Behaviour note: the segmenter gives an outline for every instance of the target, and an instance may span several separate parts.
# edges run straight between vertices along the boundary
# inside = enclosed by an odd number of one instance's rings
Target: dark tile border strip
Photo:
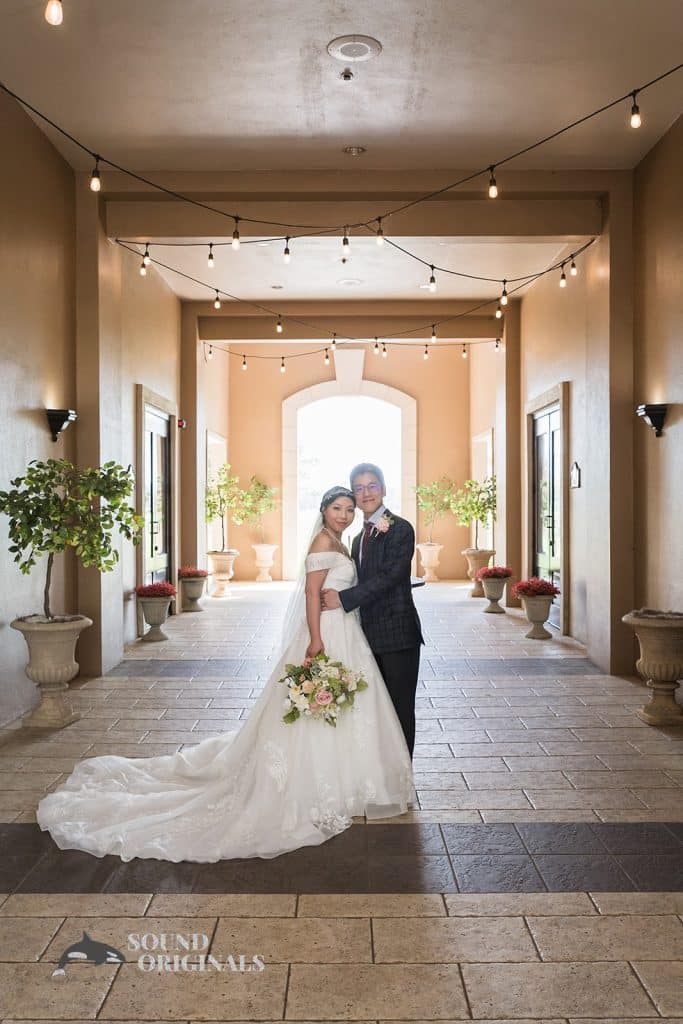
[[[337,893],[341,892],[476,893],[610,891],[683,891],[683,823],[536,823],[357,825],[321,846],[305,848],[271,860],[231,860],[208,864],[139,860],[124,863],[117,857],[98,858],[79,851],[62,851],[36,824],[0,824],[0,892],[42,893],[57,892],[101,893],[162,892],[225,893]]]

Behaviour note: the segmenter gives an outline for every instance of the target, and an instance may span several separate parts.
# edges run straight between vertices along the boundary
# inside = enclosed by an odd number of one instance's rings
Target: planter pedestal
[[[179,579],[181,595],[181,610],[185,612],[201,612],[205,609],[198,603],[203,594],[206,577],[184,577]]]
[[[499,577],[501,578],[490,577],[482,580],[484,595],[488,599],[489,603],[487,607],[482,610],[486,613],[505,614],[504,609],[499,606],[498,602],[503,596],[508,577]]]
[[[540,595],[532,597],[522,596],[521,599],[528,619],[532,626],[531,630],[526,635],[527,638],[541,640],[552,639],[552,634],[544,628],[544,623],[548,620],[553,597]]]
[[[241,553],[236,549],[228,549],[224,551],[214,551],[208,552],[210,567],[214,582],[213,588],[211,594],[212,597],[222,597],[228,595],[228,584],[234,573],[234,564],[235,558]]]
[[[417,545],[417,548],[420,554],[421,563],[424,570],[424,580],[427,582],[434,582],[439,580],[436,570],[439,564],[440,553],[444,545],[433,542],[425,542]]]
[[[94,623],[86,616],[66,617],[62,620],[47,621],[40,615],[13,620],[10,626],[23,634],[29,650],[29,661],[25,669],[26,675],[40,686],[41,694],[41,703],[21,719],[24,726],[38,728],[62,728],[81,718],[73,709],[68,697],[68,682],[78,674],[79,666],[75,659],[75,648],[80,632]]]
[[[639,641],[640,657],[636,664],[637,669],[652,692],[649,702],[636,712],[639,718],[650,725],[674,725],[683,726],[683,708],[675,701],[675,693],[683,674],[683,613],[669,615],[662,613],[645,615],[636,611],[624,615],[622,621],[633,629]]]
[[[256,555],[256,565],[258,572],[256,578],[256,582],[272,582],[272,578],[269,571],[273,565],[275,552],[279,545],[261,543],[252,545]]]
[[[473,587],[470,593],[470,597],[485,597],[481,581],[475,578],[476,572],[480,569],[488,566],[490,559],[495,555],[495,551],[488,549],[468,548],[460,552],[466,557],[468,564],[468,576],[473,582]]]
[[[167,620],[171,597],[138,597],[143,613],[144,618],[150,629],[141,639],[147,642],[155,642],[164,641],[169,638],[160,627]]]

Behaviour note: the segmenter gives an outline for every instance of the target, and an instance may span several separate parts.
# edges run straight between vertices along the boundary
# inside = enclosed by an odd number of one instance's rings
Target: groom
[[[370,463],[356,465],[350,475],[351,488],[364,517],[363,531],[353,540],[352,553],[358,572],[358,584],[342,591],[323,589],[323,610],[342,607],[348,613],[360,607],[362,627],[375,657],[398,716],[412,757],[415,740],[415,700],[419,669],[420,645],[424,643],[419,617],[412,598],[411,581],[411,565],[415,544],[414,530],[408,521],[390,513],[383,504],[386,491],[384,476],[380,468]]]

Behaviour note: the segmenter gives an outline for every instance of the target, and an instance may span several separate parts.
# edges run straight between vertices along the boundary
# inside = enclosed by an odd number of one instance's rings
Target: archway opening
[[[349,470],[359,462],[372,462],[381,467],[385,475],[387,487],[386,506],[399,515],[402,511],[402,412],[397,405],[380,399],[361,395],[336,395],[312,402],[300,408],[297,414],[297,550],[303,553],[323,492],[335,484],[349,485]],[[357,510],[356,517],[345,538],[348,542],[360,527],[361,513]]]

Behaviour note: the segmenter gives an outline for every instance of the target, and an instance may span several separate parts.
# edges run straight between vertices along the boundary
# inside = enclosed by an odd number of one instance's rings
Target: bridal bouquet
[[[285,712],[283,721],[291,725],[302,716],[314,717],[336,727],[337,719],[342,711],[353,706],[356,693],[366,689],[368,685],[362,675],[347,668],[340,662],[330,660],[325,654],[319,654],[304,665],[285,665],[286,675],[279,681],[286,684],[288,694],[284,701]]]

